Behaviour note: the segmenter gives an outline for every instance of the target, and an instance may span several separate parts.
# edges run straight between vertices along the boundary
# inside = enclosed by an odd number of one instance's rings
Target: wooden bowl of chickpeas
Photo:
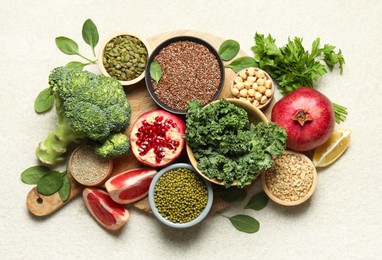
[[[237,73],[236,77],[232,80],[231,89],[231,93],[234,98],[245,101],[262,110],[268,107],[272,100],[274,95],[274,89],[273,82],[270,76],[265,71],[258,68],[251,67],[242,70]]]

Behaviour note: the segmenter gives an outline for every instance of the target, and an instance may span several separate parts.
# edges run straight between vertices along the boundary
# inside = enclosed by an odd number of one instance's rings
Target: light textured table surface
[[[382,236],[382,190],[381,137],[382,85],[380,79],[382,71],[382,0],[347,1],[343,0],[237,1],[198,0],[186,1],[117,1],[113,0],[53,1],[2,1],[0,5],[0,54],[1,66],[0,103],[1,123],[0,146],[2,162],[0,178],[0,259],[233,259],[380,259]],[[252,54],[250,48],[254,43],[253,37],[256,32],[273,35],[279,45],[283,45],[288,37],[301,36],[307,49],[315,38],[320,36],[321,42],[334,45],[342,49],[346,62],[343,76],[336,72],[326,74],[318,83],[318,89],[336,102],[348,106],[349,114],[347,121],[338,127],[353,129],[351,145],[343,157],[333,165],[320,171],[316,192],[308,202],[300,206],[288,208],[270,202],[264,210],[257,212],[243,209],[246,201],[224,210],[223,215],[247,214],[257,218],[261,225],[259,233],[247,234],[235,230],[228,220],[219,215],[212,216],[196,227],[186,230],[176,230],[165,227],[152,216],[131,209],[131,218],[120,234],[114,235],[101,228],[88,213],[81,198],[76,199],[54,214],[45,218],[37,218],[28,213],[25,203],[26,196],[31,186],[21,183],[20,172],[37,163],[34,153],[36,146],[54,126],[55,116],[53,112],[39,116],[34,112],[33,103],[38,92],[46,87],[50,69],[76,59],[62,54],[55,46],[54,37],[65,35],[76,40],[85,54],[90,55],[90,49],[81,40],[81,26],[88,17],[98,25],[100,41],[113,32],[126,30],[137,33],[147,38],[158,33],[184,29],[202,30],[226,38],[236,39],[247,54]],[[97,66],[89,69],[97,72]]]

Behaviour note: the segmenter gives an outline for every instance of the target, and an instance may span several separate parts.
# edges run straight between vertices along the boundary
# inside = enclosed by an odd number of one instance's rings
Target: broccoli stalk
[[[53,165],[65,160],[65,155],[68,145],[73,142],[83,140],[95,142],[97,144],[96,153],[100,156],[106,158],[119,156],[129,151],[130,147],[129,142],[129,138],[123,134],[129,123],[131,110],[125,95],[123,88],[119,82],[113,78],[95,74],[85,71],[72,70],[64,67],[60,67],[55,69],[50,73],[49,80],[50,89],[53,94],[55,102],[58,121],[56,128],[48,135],[46,139],[37,146],[36,154],[42,163]]]
[[[47,137],[44,141],[40,142],[37,148],[36,153],[40,161],[46,164],[56,164],[65,160],[65,156],[64,155],[67,149],[67,146],[72,142],[76,140],[84,137],[73,131],[68,122],[68,118],[64,115],[64,111],[62,99],[58,95],[57,93],[54,93],[55,100],[56,112],[58,120],[56,127],[53,131],[49,133]]]

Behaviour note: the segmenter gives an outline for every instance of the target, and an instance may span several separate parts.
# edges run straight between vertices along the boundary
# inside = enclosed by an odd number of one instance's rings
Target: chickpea
[[[253,97],[247,97],[247,101],[248,99],[251,103],[252,102],[256,99]]]
[[[243,82],[243,79],[239,76],[237,76],[234,80],[235,83],[242,82]]]
[[[255,74],[255,68],[248,68],[248,70],[247,71],[249,76],[254,76]]]
[[[256,92],[255,95],[255,99],[259,101],[261,100],[262,96],[262,94],[258,92]]]
[[[254,106],[258,107],[260,105],[259,101],[255,99],[252,103]]]
[[[233,96],[237,97],[239,95],[239,91],[236,87],[232,87],[234,88],[231,88],[231,92]]]
[[[245,81],[244,84],[244,88],[249,89],[251,88],[252,84],[251,82],[247,81]]]
[[[239,97],[239,100],[245,101],[248,100],[244,97]]]
[[[266,81],[262,78],[260,78],[257,80],[257,84],[260,86],[264,86],[265,82]]]
[[[265,96],[262,96],[260,102],[260,104],[265,104],[268,100],[269,99]]]
[[[255,90],[251,89],[248,90],[248,94],[250,97],[254,97],[255,93]]]
[[[244,88],[244,83],[243,82],[239,82],[234,86],[236,86],[238,90],[240,90]]]
[[[272,90],[271,89],[267,89],[265,92],[265,96],[269,98],[272,96]]]
[[[265,87],[268,89],[272,88],[271,87],[271,83],[272,83],[270,79],[267,79],[265,82]]]
[[[257,77],[260,78],[264,77],[265,75],[264,71],[260,70],[258,70],[256,74]]]
[[[257,83],[253,83],[252,88],[253,89],[256,91],[258,90],[258,86]]]
[[[256,81],[256,77],[250,76],[248,76],[247,81],[251,83],[257,82]]]
[[[243,88],[245,89],[240,90],[240,96],[243,97],[247,97],[247,89]]]
[[[239,75],[243,80],[247,79],[247,75],[245,71],[241,71],[239,74]]]
[[[262,85],[260,87],[259,85],[258,92],[260,92],[261,94],[265,94],[266,90],[266,87]]]

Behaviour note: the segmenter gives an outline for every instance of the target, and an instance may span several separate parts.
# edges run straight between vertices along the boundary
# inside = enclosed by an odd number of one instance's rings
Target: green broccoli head
[[[95,152],[98,156],[105,158],[112,157],[117,157],[122,155],[126,153],[130,150],[130,143],[129,139],[125,134],[121,133],[117,133],[117,134],[112,135],[107,139],[106,139],[104,143],[96,147]]]
[[[48,137],[45,141],[40,144],[36,152],[41,161],[48,164],[54,164],[62,160],[67,147],[70,143],[79,139],[90,139],[97,142],[103,143],[112,134],[123,132],[129,125],[131,109],[122,86],[116,79],[109,77],[94,74],[90,72],[74,70],[63,67],[59,67],[51,71],[49,78],[49,84],[55,99],[57,116],[59,121],[56,128]]]

